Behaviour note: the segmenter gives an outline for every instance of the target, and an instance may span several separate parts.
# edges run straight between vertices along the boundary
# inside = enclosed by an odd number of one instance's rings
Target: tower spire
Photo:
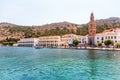
[[[94,15],[92,11],[90,18],[90,21],[94,21]]]

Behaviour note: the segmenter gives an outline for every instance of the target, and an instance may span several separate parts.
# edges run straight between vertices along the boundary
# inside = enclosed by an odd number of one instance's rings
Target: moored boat
[[[42,49],[44,47],[40,46],[34,46],[35,49]]]

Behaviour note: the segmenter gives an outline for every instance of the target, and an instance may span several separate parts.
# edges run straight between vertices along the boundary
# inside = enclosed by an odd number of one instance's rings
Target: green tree
[[[115,46],[118,48],[120,48],[120,43],[117,43]]]
[[[79,42],[76,38],[74,41],[73,39],[73,43],[76,47],[79,43]]]
[[[109,45],[113,44],[113,41],[111,40],[105,40],[104,43],[108,48],[109,46]]]
[[[98,47],[101,47],[102,45],[103,44],[99,42],[98,45]]]
[[[16,44],[19,39],[11,38],[6,38],[6,40],[4,40],[0,41],[1,44],[5,45],[9,45],[12,46],[15,42]]]

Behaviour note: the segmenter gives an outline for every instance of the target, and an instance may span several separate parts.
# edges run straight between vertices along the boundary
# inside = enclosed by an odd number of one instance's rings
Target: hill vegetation
[[[62,35],[71,33],[79,35],[84,35],[88,34],[88,22],[87,24],[83,24],[81,25],[68,22],[58,22],[60,23],[45,24],[47,25],[37,26],[21,26],[9,23],[0,23],[0,39],[11,38],[19,38],[17,39],[24,38],[36,37],[45,36],[56,35],[60,35],[60,36]],[[112,18],[104,19],[96,20],[97,33],[101,33],[102,32],[105,30],[111,29],[114,28],[120,28],[120,18],[114,17],[110,17]]]

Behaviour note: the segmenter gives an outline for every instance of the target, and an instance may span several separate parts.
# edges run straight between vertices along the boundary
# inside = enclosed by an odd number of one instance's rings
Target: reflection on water
[[[89,62],[88,66],[89,64],[89,70],[91,71],[89,71],[91,79],[94,80],[96,80],[98,76],[102,75],[103,79],[107,80],[106,76],[109,76],[108,80],[119,80],[120,77],[119,75],[120,73],[117,71],[120,71],[120,52],[118,51],[101,51],[93,50],[89,50],[88,53],[87,58],[88,56],[89,60],[88,58]],[[117,77],[115,77],[116,75]],[[119,78],[117,78],[118,76]],[[116,65],[117,64],[119,65]]]
[[[88,63],[89,68],[89,72],[91,79],[93,79],[94,80],[97,75],[97,66],[96,59],[98,59],[98,55],[96,54],[94,50],[89,50],[87,58],[88,56],[89,60],[89,65]]]
[[[37,49],[31,48],[7,47],[0,47],[0,80],[120,80],[120,52],[118,51],[113,51],[87,50],[66,49]]]

